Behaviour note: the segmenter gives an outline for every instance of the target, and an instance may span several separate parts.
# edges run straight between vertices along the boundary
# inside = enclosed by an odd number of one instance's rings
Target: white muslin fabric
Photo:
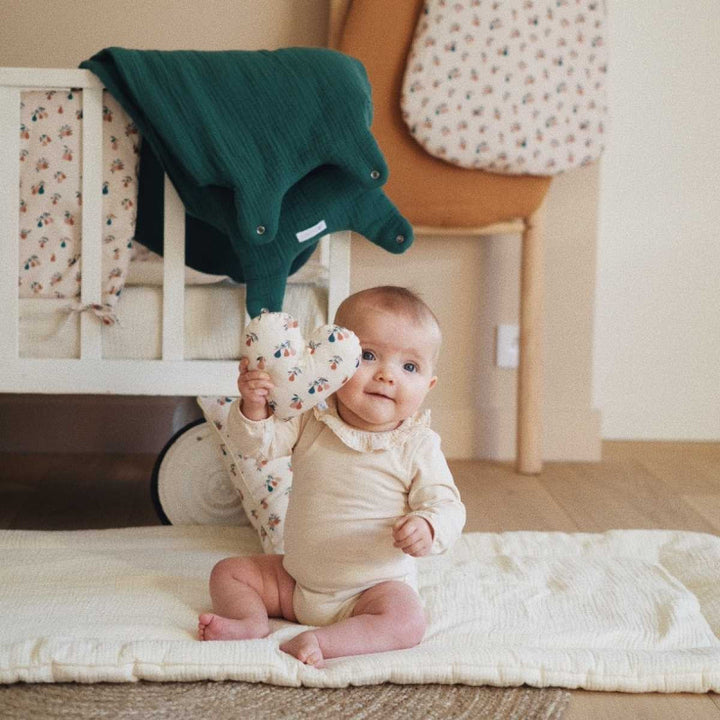
[[[0,531],[0,682],[98,682],[238,680],[293,686],[338,687],[386,682],[551,686],[634,692],[703,692],[720,690],[720,538],[709,534],[655,530],[615,530],[600,534],[528,532],[466,533],[448,553],[419,560],[419,590],[428,614],[428,630],[422,644],[409,650],[334,659],[319,671],[280,651],[278,645],[301,630],[297,625],[273,620],[270,637],[255,641],[200,642],[195,636],[198,614],[211,609],[207,580],[214,563],[224,557],[261,551],[255,529],[211,526],[172,526],[66,532]]]

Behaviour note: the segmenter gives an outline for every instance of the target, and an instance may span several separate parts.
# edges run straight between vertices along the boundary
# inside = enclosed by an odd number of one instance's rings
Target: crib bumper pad
[[[19,294],[21,298],[79,298],[81,279],[82,176],[81,125],[83,102],[82,91],[72,90],[27,91],[22,93],[20,137]],[[137,155],[140,139],[136,128],[110,93],[103,92],[102,151],[102,306],[111,313],[122,291],[132,258],[137,200]]]
[[[147,145],[142,158],[138,215],[138,240],[159,252],[163,242],[157,233],[158,219],[146,219],[158,211],[162,174],[152,167],[152,158],[172,180],[191,219],[186,237],[189,259],[196,258],[198,270],[229,275],[248,284],[248,311],[256,316],[262,307],[280,311],[287,275],[300,267],[324,233],[352,229],[391,252],[403,252],[412,243],[412,229],[381,191],[389,170],[369,129],[372,116],[370,87],[362,64],[340,53],[320,48],[289,48],[273,51],[147,51],[107,48],[80,65],[95,73],[138,125]],[[145,164],[151,168],[146,182]]]

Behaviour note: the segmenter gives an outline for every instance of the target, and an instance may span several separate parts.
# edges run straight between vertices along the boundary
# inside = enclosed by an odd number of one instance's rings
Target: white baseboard
[[[446,456],[455,459],[473,459],[482,458],[506,461],[515,459],[516,449],[516,416],[514,408],[481,407],[446,410],[442,407],[432,406],[433,428],[441,435],[443,448]],[[601,458],[601,417],[599,411],[588,408],[559,407],[546,409],[543,421],[543,459],[549,461],[599,462]]]

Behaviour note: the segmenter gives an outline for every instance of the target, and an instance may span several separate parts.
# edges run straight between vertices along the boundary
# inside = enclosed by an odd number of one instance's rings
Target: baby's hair
[[[353,312],[359,306],[365,303],[391,311],[403,313],[419,323],[428,321],[439,326],[437,319],[432,311],[416,293],[406,287],[388,285],[375,287],[357,292],[345,299],[338,308],[335,319],[338,324],[343,325],[342,320]]]
[[[339,325],[352,329],[354,315],[361,306],[365,305],[396,313],[402,314],[417,324],[430,326],[437,337],[437,343],[438,351],[441,340],[440,326],[436,316],[424,301],[413,291],[405,287],[388,285],[375,287],[360,291],[351,295],[342,302],[338,308],[335,317],[335,322]]]

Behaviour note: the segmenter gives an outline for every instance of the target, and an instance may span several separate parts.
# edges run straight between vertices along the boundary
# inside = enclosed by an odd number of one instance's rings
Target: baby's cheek
[[[364,381],[362,377],[362,369],[358,369],[350,379],[340,387],[336,394],[341,399],[349,397],[355,392],[361,389]]]
[[[352,381],[348,381],[345,385],[341,386],[336,392],[337,399],[344,403],[345,403],[349,395],[348,383]]]
[[[357,404],[355,399],[359,393],[355,390],[351,380],[336,391],[336,396],[337,402],[341,405],[352,409]]]

